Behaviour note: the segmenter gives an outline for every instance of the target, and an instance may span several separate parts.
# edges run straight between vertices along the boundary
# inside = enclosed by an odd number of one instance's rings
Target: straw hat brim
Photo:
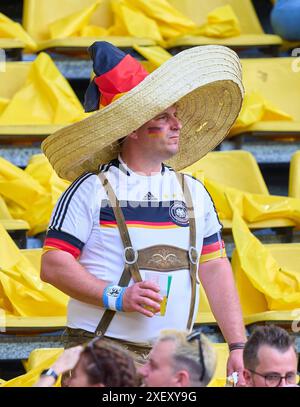
[[[47,137],[42,144],[42,149],[59,176],[72,181],[86,171],[97,171],[100,164],[106,163],[117,156],[120,144],[116,141],[129,134],[173,104],[177,103],[177,114],[182,123],[179,152],[166,163],[176,170],[184,168],[198,160],[220,143],[225,137],[236,119],[241,107],[244,92],[241,79],[241,68],[239,60],[235,52],[224,46],[201,46],[189,49],[178,54],[170,59],[153,72],[134,88],[110,105],[81,121],[66,127]]]

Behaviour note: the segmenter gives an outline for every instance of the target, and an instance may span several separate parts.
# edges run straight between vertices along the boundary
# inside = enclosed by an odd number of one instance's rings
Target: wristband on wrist
[[[127,287],[123,287],[116,285],[108,285],[104,290],[102,299],[104,307],[115,311],[123,311],[123,298],[126,288]]]
[[[229,346],[229,350],[230,352],[234,350],[240,349],[244,349],[245,347],[245,343],[243,342],[234,342],[236,343],[232,343],[227,346]]]
[[[58,374],[51,368],[48,369],[44,370],[43,370],[40,375],[42,377],[44,376],[49,377],[49,376],[54,378],[55,382],[56,382],[58,378]]]

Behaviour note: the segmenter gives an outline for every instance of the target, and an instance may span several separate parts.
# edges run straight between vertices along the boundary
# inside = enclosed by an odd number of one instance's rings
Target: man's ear
[[[174,378],[175,383],[173,384],[177,387],[188,387],[192,384],[190,384],[190,379],[189,374],[187,370],[186,370],[183,369],[176,372]]]
[[[129,138],[132,139],[137,139],[138,138],[137,133],[138,132],[134,131],[126,136]]]
[[[243,371],[244,381],[245,379],[246,385],[246,386],[251,387],[252,385],[252,377],[251,372],[247,369],[245,368]]]

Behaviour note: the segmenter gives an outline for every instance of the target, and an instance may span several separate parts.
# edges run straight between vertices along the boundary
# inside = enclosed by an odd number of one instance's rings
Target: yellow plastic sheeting
[[[8,209],[4,199],[3,199],[1,195],[0,196],[0,219],[12,219],[12,217]]]
[[[32,370],[37,368],[40,365],[48,361],[49,357],[53,357],[55,358],[54,362],[62,353],[64,348],[42,348],[40,349],[36,349],[31,352],[28,359],[27,360],[23,362],[26,372],[28,372]]]
[[[32,235],[45,231],[48,225],[54,205],[61,194],[68,186],[69,182],[62,180],[58,177],[45,157],[43,155],[32,158],[28,168],[24,171],[0,157],[0,195],[4,200],[12,218],[26,221],[30,226],[29,234]]]
[[[90,20],[98,7],[105,3],[102,1],[97,1],[73,13],[53,21],[49,26],[50,36],[51,39],[71,37],[90,36],[94,37],[98,35],[104,36],[108,35],[121,36],[129,36],[137,38],[147,38],[157,42],[162,42],[163,37],[168,38],[180,35],[195,29],[196,24],[170,5],[166,0],[152,0],[151,2],[142,0],[111,0],[110,2],[114,23],[110,26],[106,28],[100,25],[90,24]]]
[[[29,230],[29,225],[26,221],[13,219],[5,202],[5,201],[1,195],[0,196],[0,222],[4,228],[8,231],[13,230]]]
[[[121,35],[122,31],[127,35],[134,37],[141,38],[148,38],[153,40],[156,42],[162,42],[163,39],[156,21],[148,17],[138,9],[137,9],[131,5],[131,1],[121,0],[112,0],[112,7],[113,11],[116,16],[117,20],[117,26],[112,27],[109,33],[116,35]]]
[[[227,369],[227,362],[229,354],[228,347],[227,343],[213,343],[213,346],[217,353],[217,364],[215,372],[213,377],[211,381],[208,385],[208,387],[224,387],[226,383]]]
[[[265,299],[268,310],[285,311],[291,311],[300,308],[300,271],[299,267],[300,259],[300,244],[294,244],[286,245],[287,250],[284,250],[285,245],[281,245],[282,249],[280,258],[276,259],[272,253],[250,232],[247,226],[237,212],[235,211],[232,228],[236,249],[240,264],[240,272],[244,273],[253,287],[249,292],[240,294],[242,301],[254,302],[253,291],[254,289],[263,294],[260,303],[255,304],[256,310],[263,307]],[[236,278],[239,291],[243,290],[239,288],[241,280]]]
[[[0,307],[4,310],[7,315],[22,316],[26,317],[35,316],[65,316],[68,297],[60,291],[49,284],[45,283],[40,280],[40,270],[33,265],[23,254],[17,247],[0,223],[0,266],[1,270],[0,279]]]
[[[230,227],[230,224],[225,224],[225,221],[231,221],[233,216],[233,208],[237,209],[244,220],[252,227],[277,227],[288,226],[299,224],[300,220],[300,200],[294,198],[269,195],[266,185],[258,167],[250,153],[244,152],[213,152],[208,155],[191,166],[187,167],[183,171],[191,174],[201,181],[204,173],[204,184],[214,201],[220,220],[224,222],[224,226]]]
[[[233,215],[232,208],[237,209],[244,220],[249,224],[264,221],[269,221],[279,219],[285,219],[299,225],[300,223],[300,200],[298,199],[280,196],[252,194],[241,191],[233,188],[227,187],[221,184],[205,179],[205,185],[212,197],[221,220],[224,219],[232,219]],[[269,227],[273,224],[270,222]]]
[[[8,105],[9,103],[9,99],[1,97],[0,98],[0,115]]]
[[[165,0],[153,0],[150,2],[147,0],[131,0],[128,2],[140,10],[149,18],[153,19],[158,25],[161,36],[165,39],[176,37],[192,31],[196,28],[195,22],[182,13],[175,7],[172,6],[169,1]]]
[[[90,0],[52,0],[50,4],[48,0],[24,0],[23,11],[23,24],[29,34],[34,38],[38,45],[38,50],[50,48],[86,48],[96,41],[104,40],[110,42],[119,47],[131,47],[135,44],[146,45],[156,45],[151,39],[132,37],[118,19],[117,15],[113,13],[111,0],[104,0],[100,1]],[[57,39],[56,35],[63,36]]]
[[[167,51],[166,50],[159,46],[146,46],[148,47],[135,45],[132,47],[147,60],[151,65],[151,71],[155,69],[172,57],[172,55]]]
[[[218,38],[225,38],[230,37],[237,36],[241,34],[240,24],[238,19],[234,11],[230,5],[224,5],[226,6],[219,7],[210,12],[207,16],[207,22],[202,26],[195,30],[194,35],[197,35]]]
[[[201,35],[186,35],[168,40],[167,45],[168,48],[174,47],[213,44],[241,47],[248,47],[268,45],[279,45],[283,42],[278,35],[265,34],[261,26],[253,6],[251,0],[213,0],[209,1],[205,0],[169,0],[170,4],[176,8],[193,21],[199,26],[205,25],[207,17],[213,10],[227,6],[231,7],[239,23],[241,34],[237,36],[233,36],[228,38],[214,38]]]
[[[24,87],[32,64],[31,62],[7,62],[5,66],[5,72],[1,72],[0,100],[6,100],[5,107],[3,103],[3,110],[0,109],[0,116],[1,118],[1,113],[17,92]],[[29,125],[14,125],[10,123],[6,126],[2,125],[0,127],[0,134],[24,137],[25,134],[30,136],[34,135],[39,136],[52,134],[64,125],[39,125],[35,124]]]
[[[289,186],[289,196],[292,197],[300,199],[300,151],[296,151],[298,152],[294,153],[291,159],[290,165]]]
[[[63,353],[64,349],[60,348],[46,348],[44,349],[37,349],[31,352],[28,360],[25,365],[27,373],[5,382],[0,385],[2,387],[30,387],[34,386],[39,379],[39,377],[42,371],[51,367],[61,354]],[[55,385],[55,387],[60,387],[60,380],[58,380]]]
[[[232,129],[232,132],[245,128],[257,122],[262,121],[268,122],[269,121],[292,121],[293,117],[287,113],[283,112],[270,102],[263,97],[259,92],[253,92],[245,95],[240,113]]]
[[[211,152],[190,166],[184,169],[183,171],[189,173],[199,179],[202,172],[208,179],[246,192],[258,194],[265,194],[269,195],[268,189],[258,165],[253,155],[249,152],[241,150],[236,150],[232,151]]]
[[[216,321],[212,312],[205,292],[202,286],[202,284],[200,284],[200,289],[199,287],[200,293],[200,298],[198,310],[195,322],[195,324],[216,324]]]
[[[15,22],[6,16],[2,13],[0,13],[0,37],[3,38],[19,40],[25,46],[25,50],[27,50],[32,52],[36,51],[37,47],[36,43],[24,29],[20,24]]]
[[[97,0],[89,6],[82,9],[64,17],[60,18],[49,24],[50,36],[51,39],[68,37],[69,36],[82,36],[82,30],[87,28],[89,21],[92,15],[100,4],[102,0]]]
[[[40,53],[29,69],[28,75],[23,85],[12,97],[9,103],[3,111],[0,117],[0,125],[30,125],[67,124],[75,122],[85,117],[83,107],[69,84],[56,67],[54,63],[46,53]]]
[[[276,64],[273,58],[242,59],[243,83],[245,88],[246,96],[240,116],[237,124],[243,124],[243,126],[235,126],[230,130],[230,135],[235,135],[246,131],[251,132],[259,131],[268,134],[279,132],[283,133],[296,132],[300,132],[300,106],[298,102],[300,85],[300,76],[295,69],[297,64],[297,58],[276,58]],[[247,111],[244,107],[248,107]],[[244,126],[247,126],[246,130]]]
[[[44,154],[36,154],[31,157],[25,170],[25,173],[29,175],[34,179],[38,181],[40,185],[50,192],[51,196],[51,206],[54,206],[60,196],[67,188],[70,184],[70,182],[62,179],[57,175],[53,168]]]
[[[28,75],[31,66],[31,62],[7,62],[5,66],[5,72],[1,72],[1,80],[0,95],[2,106],[2,111],[6,107],[14,95],[24,84]]]

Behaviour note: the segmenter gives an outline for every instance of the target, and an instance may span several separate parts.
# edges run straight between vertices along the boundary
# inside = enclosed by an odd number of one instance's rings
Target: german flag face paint
[[[148,127],[148,136],[153,138],[157,137],[161,137],[165,135],[166,133],[165,129],[163,127],[157,126],[150,126],[152,127]]]

